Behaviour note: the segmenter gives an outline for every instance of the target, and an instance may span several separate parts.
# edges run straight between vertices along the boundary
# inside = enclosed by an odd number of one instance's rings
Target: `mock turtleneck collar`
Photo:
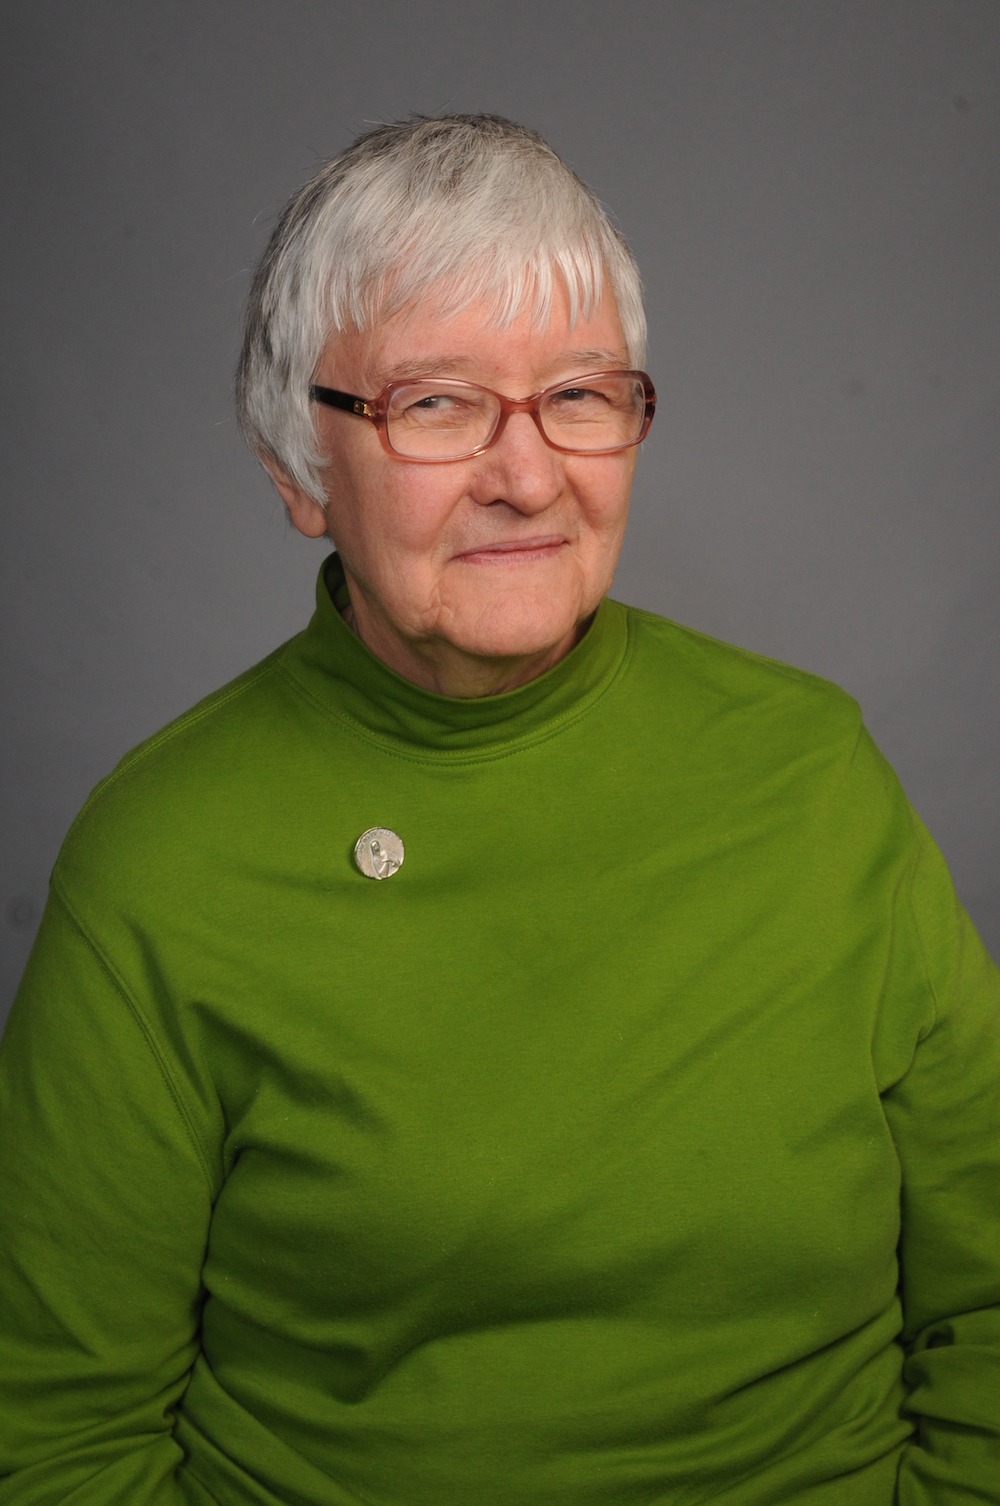
[[[495,696],[456,698],[429,691],[399,676],[366,648],[337,610],[347,602],[346,587],[339,558],[335,553],[325,561],[318,578],[316,611],[306,631],[287,644],[284,665],[313,700],[364,735],[412,757],[490,757],[508,751],[512,745],[551,735],[586,711],[609,688],[624,663],[628,641],[627,611],[610,599],[602,602],[582,639],[566,657],[542,675],[513,690]]]

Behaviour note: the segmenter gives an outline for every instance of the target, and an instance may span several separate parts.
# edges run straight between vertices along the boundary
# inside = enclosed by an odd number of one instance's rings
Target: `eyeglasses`
[[[324,386],[310,385],[311,400],[372,421],[387,453],[416,462],[445,462],[468,458],[486,451],[499,438],[511,413],[530,413],[545,443],[556,451],[573,454],[609,454],[635,446],[645,438],[655,413],[656,394],[650,377],[642,371],[631,370],[591,373],[564,381],[526,399],[513,399],[479,385],[448,379],[424,378],[389,382],[375,399],[367,399]]]

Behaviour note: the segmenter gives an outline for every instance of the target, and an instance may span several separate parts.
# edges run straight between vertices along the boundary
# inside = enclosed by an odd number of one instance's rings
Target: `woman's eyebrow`
[[[376,369],[371,380],[380,389],[390,382],[436,376],[470,380],[483,369],[480,359],[472,355],[432,354],[415,358],[405,358]],[[621,347],[616,350],[588,348],[570,350],[562,353],[554,360],[547,363],[549,374],[565,369],[569,375],[584,374],[587,369],[597,370],[622,367],[628,364],[627,354]]]

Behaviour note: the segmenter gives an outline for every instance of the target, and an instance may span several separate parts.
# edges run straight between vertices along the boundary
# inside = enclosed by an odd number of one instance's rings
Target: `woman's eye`
[[[560,408],[577,408],[596,409],[607,404],[607,396],[597,389],[586,387],[569,387],[551,394],[548,400],[551,405]]]
[[[396,420],[414,425],[446,425],[452,427],[473,422],[476,416],[476,410],[462,395],[445,392],[425,391],[407,397],[395,406],[394,415]]]
[[[445,394],[430,394],[416,400],[408,405],[408,410],[437,411],[455,402],[454,398]]]

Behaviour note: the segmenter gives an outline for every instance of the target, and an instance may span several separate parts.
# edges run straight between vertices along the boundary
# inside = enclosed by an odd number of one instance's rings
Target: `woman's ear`
[[[307,538],[321,538],[327,533],[327,520],[324,508],[296,482],[285,473],[270,455],[262,454],[259,458],[285,505],[293,526]]]

